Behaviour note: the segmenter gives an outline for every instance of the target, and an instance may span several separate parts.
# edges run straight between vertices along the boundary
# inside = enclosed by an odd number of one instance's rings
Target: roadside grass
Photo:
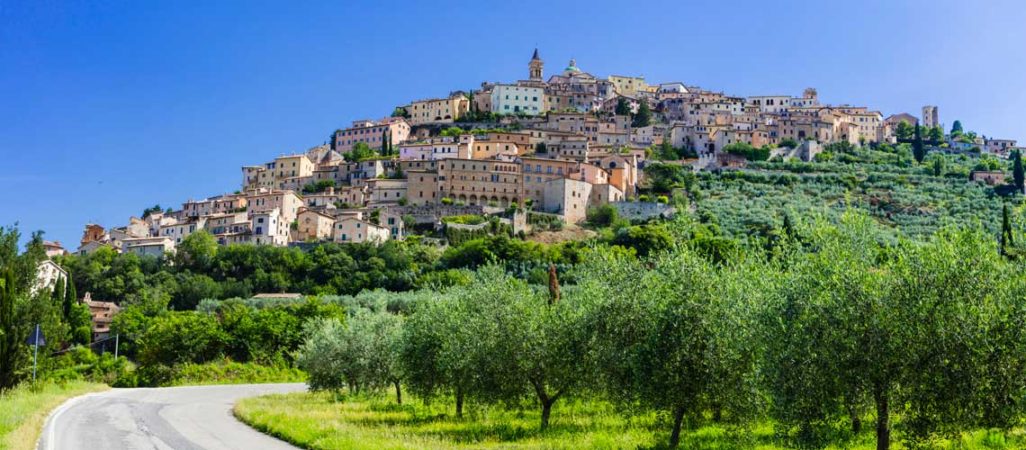
[[[288,367],[260,365],[253,363],[241,363],[228,360],[202,364],[185,364],[175,367],[170,381],[161,385],[172,386],[199,385],[234,384],[283,383],[305,382],[307,378],[306,373],[296,368]]]
[[[27,383],[8,391],[0,393],[0,449],[25,450],[34,449],[46,419],[51,411],[70,398],[80,395],[109,389],[108,385],[81,381],[70,381],[65,383],[42,382],[36,383]]]
[[[322,450],[351,449],[487,449],[491,448],[552,449],[611,449],[630,448],[653,449],[665,448],[670,429],[668,418],[651,413],[636,414],[628,417],[604,401],[562,401],[554,407],[549,430],[539,432],[539,412],[533,409],[509,409],[498,407],[473,407],[468,403],[464,419],[455,418],[451,403],[434,402],[427,405],[416,399],[404,398],[404,405],[396,405],[393,397],[360,395],[341,398],[328,392],[269,395],[241,400],[233,409],[236,417],[257,429],[303,448]],[[767,450],[788,448],[777,436],[771,421],[762,422],[742,428],[706,423],[682,434],[681,449]],[[982,430],[963,434],[957,438],[929,442],[927,448],[976,450],[1026,448],[1026,436],[1021,428],[1008,433]],[[826,447],[830,449],[875,449],[875,439],[870,425],[868,431]],[[906,448],[895,441],[892,449]]]

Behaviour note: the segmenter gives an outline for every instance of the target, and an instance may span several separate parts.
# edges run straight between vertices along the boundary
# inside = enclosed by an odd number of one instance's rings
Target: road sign
[[[44,336],[38,324],[32,333],[28,337],[26,340],[26,345],[39,346],[44,346],[46,345]]]

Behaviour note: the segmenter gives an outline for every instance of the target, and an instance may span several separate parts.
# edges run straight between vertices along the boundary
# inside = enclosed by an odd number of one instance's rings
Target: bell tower
[[[536,48],[531,59],[529,63],[529,79],[532,81],[543,81],[543,66],[544,64],[539,55],[537,48]]]

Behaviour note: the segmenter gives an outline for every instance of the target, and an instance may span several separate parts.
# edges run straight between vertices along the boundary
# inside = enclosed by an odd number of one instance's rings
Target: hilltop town
[[[124,226],[110,228],[88,223],[76,253],[87,254],[102,246],[141,255],[165,255],[190,234],[205,229],[222,245],[247,243],[279,246],[316,242],[357,243],[404,239],[411,235],[435,236],[445,226],[471,231],[489,226],[490,222],[451,218],[485,217],[524,237],[542,225],[573,226],[584,221],[589,210],[608,203],[626,217],[640,218],[673,215],[674,209],[665,198],[651,199],[646,194],[645,168],[656,159],[697,171],[733,169],[745,166],[749,159],[794,159],[811,162],[828,145],[874,146],[923,139],[936,150],[1007,157],[1019,148],[1014,140],[986,138],[953,126],[951,133],[944,133],[937,106],[923,106],[921,118],[905,113],[885,115],[867,106],[821,104],[816,88],[808,88],[798,96],[781,95],[735,96],[677,82],[648,83],[644,77],[612,75],[602,78],[580,69],[574,59],[562,70],[545,78],[544,62],[536,48],[528,63],[527,79],[503,83],[483,82],[478,90],[452,92],[444,97],[415,100],[394,108],[389,118],[358,120],[331,133],[330,142],[299,153],[281,155],[261,164],[243,166],[241,182],[234,191],[199,200],[189,199],[177,209],[150,208]],[[974,176],[989,184],[1003,182],[1003,171],[982,172]]]

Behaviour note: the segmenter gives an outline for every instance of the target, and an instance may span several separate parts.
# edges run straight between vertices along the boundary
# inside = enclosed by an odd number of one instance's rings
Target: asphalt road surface
[[[296,450],[293,446],[254,430],[236,419],[230,411],[238,399],[266,394],[305,391],[305,384],[257,384],[155,388],[119,389],[77,397],[67,402],[51,413],[43,430],[38,449],[43,450],[171,449],[178,450],[206,449],[211,450],[240,449]]]

